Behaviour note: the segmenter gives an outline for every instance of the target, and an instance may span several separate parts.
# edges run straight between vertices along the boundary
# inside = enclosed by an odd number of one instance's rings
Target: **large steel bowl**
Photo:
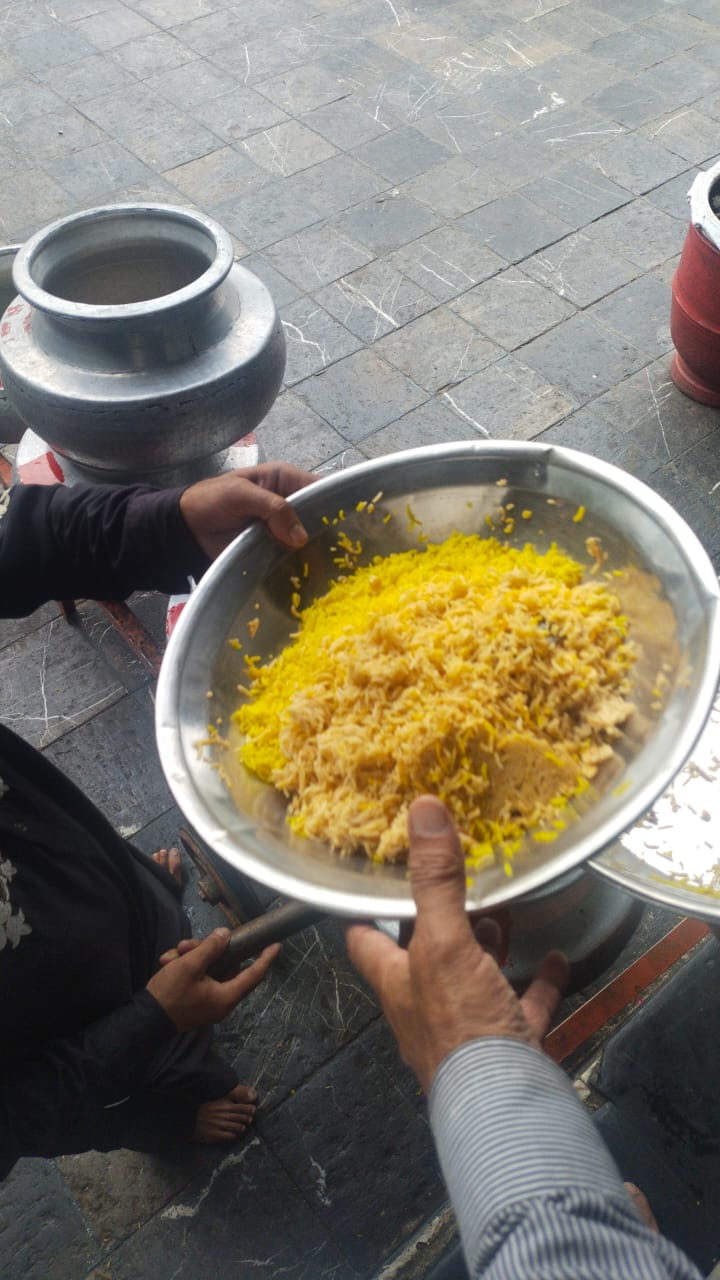
[[[236,762],[239,737],[230,717],[240,701],[236,686],[244,671],[242,656],[228,641],[248,636],[247,623],[259,615],[262,620],[251,650],[265,658],[278,651],[298,624],[291,613],[292,578],[309,565],[308,587],[320,594],[336,574],[332,517],[343,508],[347,533],[363,542],[365,562],[373,555],[417,546],[418,529],[406,515],[408,504],[432,541],[455,531],[489,533],[487,521],[503,502],[534,511],[532,521],[518,521],[509,542],[532,542],[539,551],[553,542],[591,566],[585,543],[588,535],[599,536],[608,555],[605,570],[632,568],[635,587],[623,605],[635,630],[661,646],[651,660],[667,662],[670,685],[662,713],[648,714],[646,735],[623,741],[622,776],[590,796],[584,808],[553,843],[539,845],[528,838],[509,880],[500,867],[478,871],[468,885],[468,905],[489,907],[531,892],[600,852],[646,812],[687,759],[711,709],[720,671],[720,623],[718,583],[707,555],[680,516],[649,488],[620,470],[578,452],[543,445],[506,442],[471,442],[416,449],[371,461],[318,481],[293,499],[311,539],[308,547],[292,555],[271,541],[262,527],[244,532],[209,569],[192,596],[167,648],[157,694],[157,738],[166,779],[186,819],[217,854],[247,875],[284,894],[341,915],[398,918],[414,914],[405,865],[378,865],[363,857],[339,858],[321,843],[295,836],[285,824],[283,799]],[[230,742],[224,750],[201,745],[211,721]],[[384,495],[375,514],[355,512],[358,501],[371,499],[380,489]]]

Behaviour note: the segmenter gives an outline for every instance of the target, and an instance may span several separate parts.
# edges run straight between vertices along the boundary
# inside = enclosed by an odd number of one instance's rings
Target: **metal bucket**
[[[15,299],[17,294],[12,275],[14,261],[21,245],[12,245],[0,248],[0,318],[4,315],[7,308]],[[25,431],[27,424],[22,420],[8,400],[2,383],[0,380],[0,444],[18,443]]]

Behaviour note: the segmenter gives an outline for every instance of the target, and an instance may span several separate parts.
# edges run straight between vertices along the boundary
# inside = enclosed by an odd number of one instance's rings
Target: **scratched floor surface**
[[[506,0],[496,7],[481,0],[241,0],[5,0],[0,7],[0,240],[17,243],[58,215],[104,203],[149,199],[199,208],[217,217],[235,236],[237,255],[267,282],[281,311],[289,347],[285,390],[257,434],[263,453],[325,470],[416,444],[474,438],[538,439],[583,448],[640,476],[678,507],[720,563],[718,414],[680,396],[668,379],[670,281],[687,227],[686,193],[695,174],[720,154],[720,7],[717,0]],[[263,1094],[262,1117],[252,1138],[232,1151],[192,1152],[179,1164],[126,1153],[21,1162],[0,1190],[0,1248],[6,1280],[257,1278],[371,1280],[419,1231],[419,1242],[402,1274],[420,1275],[448,1224],[424,1108],[365,989],[348,966],[336,928],[326,924],[288,945],[272,976],[221,1031],[223,1049]],[[150,850],[175,840],[178,822],[153,749],[152,684],[96,605],[84,605],[73,629],[51,608],[0,630],[0,716],[81,782],[122,831]],[[136,608],[161,637],[165,603],[145,596]],[[187,902],[197,931],[216,921],[191,884]]]

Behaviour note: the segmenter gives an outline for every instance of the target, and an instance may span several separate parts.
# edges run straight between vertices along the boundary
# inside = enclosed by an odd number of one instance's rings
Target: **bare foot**
[[[169,872],[169,873],[180,888],[183,882],[183,875],[181,854],[177,847],[172,847],[168,849],[162,848],[152,854],[152,860]]]
[[[203,1103],[198,1109],[193,1137],[194,1142],[209,1144],[221,1142],[229,1142],[238,1139],[253,1121],[256,1111],[257,1093],[253,1088],[237,1084],[228,1094],[221,1098]]]
[[[637,1210],[643,1221],[647,1226],[655,1232],[659,1234],[659,1227],[647,1198],[643,1192],[633,1182],[625,1182],[624,1185]]]

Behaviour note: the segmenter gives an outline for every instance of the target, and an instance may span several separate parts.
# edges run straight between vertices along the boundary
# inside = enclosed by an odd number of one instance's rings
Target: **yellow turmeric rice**
[[[234,715],[245,739],[240,755],[246,766],[289,797],[288,821],[297,833],[326,840],[341,854],[362,851],[377,861],[404,859],[407,851],[407,810],[412,798],[425,791],[439,795],[454,814],[470,866],[498,856],[507,865],[528,830],[540,841],[554,838],[564,825],[563,809],[592,779],[631,711],[628,674],[636,654],[617,597],[598,579],[585,580],[585,569],[553,545],[542,554],[530,545],[516,549],[494,539],[456,533],[437,545],[381,557],[331,586],[323,596],[299,611],[300,625],[287,647],[269,663],[246,659],[251,680],[248,700]]]

